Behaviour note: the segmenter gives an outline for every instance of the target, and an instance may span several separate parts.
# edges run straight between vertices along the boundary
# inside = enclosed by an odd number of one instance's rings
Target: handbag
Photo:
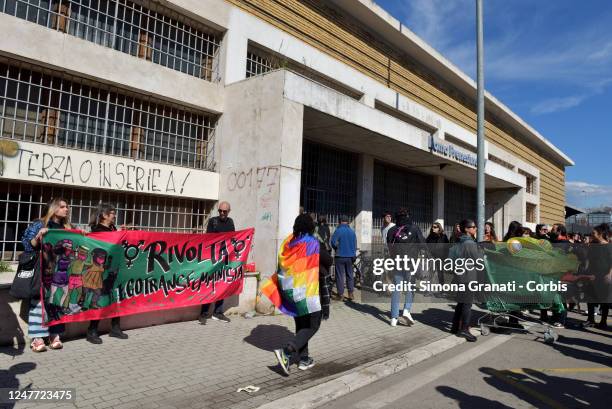
[[[41,279],[41,266],[40,253],[37,251],[33,251],[29,252],[23,252],[19,257],[19,262],[17,271],[9,292],[12,297],[19,299],[27,299],[34,298],[36,299],[40,297]]]

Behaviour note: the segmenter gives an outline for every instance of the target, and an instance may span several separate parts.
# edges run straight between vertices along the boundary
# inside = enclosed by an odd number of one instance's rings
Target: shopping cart
[[[494,264],[485,258],[486,274],[486,282],[492,284],[515,283],[515,289],[511,291],[485,292],[477,294],[477,298],[481,301],[480,306],[488,312],[478,319],[478,321],[482,335],[486,336],[490,334],[491,329],[499,329],[511,331],[518,331],[524,333],[532,333],[539,328],[543,331],[544,342],[552,344],[557,340],[558,336],[554,331],[552,326],[545,322],[529,317],[521,312],[525,310],[551,310],[555,313],[561,313],[566,310],[560,292],[547,290],[535,291],[534,288],[550,288],[551,284],[557,284],[559,279],[558,275],[548,275],[525,271],[517,271],[516,267],[500,264]],[[532,290],[530,291],[527,286],[529,282]],[[514,326],[510,321],[514,320]]]

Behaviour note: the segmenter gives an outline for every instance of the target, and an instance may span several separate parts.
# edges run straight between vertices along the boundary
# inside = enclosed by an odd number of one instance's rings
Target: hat
[[[436,219],[434,222],[434,224],[439,224],[442,228],[443,230],[444,228],[444,224],[443,219]]]

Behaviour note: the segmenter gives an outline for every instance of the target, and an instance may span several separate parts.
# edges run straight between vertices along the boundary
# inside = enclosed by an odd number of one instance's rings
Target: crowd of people
[[[355,280],[353,266],[357,251],[357,238],[346,217],[341,217],[339,225],[332,234],[326,218],[299,212],[287,245],[307,239],[317,243],[320,303],[301,316],[295,316],[296,335],[283,347],[274,351],[283,370],[288,374],[292,364],[297,364],[299,369],[310,369],[315,363],[308,353],[308,341],[315,335],[322,321],[329,317],[330,298],[354,302]],[[398,255],[418,258],[420,251],[426,251],[433,258],[459,257],[476,260],[483,257],[485,247],[499,241],[494,224],[486,222],[482,242],[477,242],[477,227],[474,220],[466,219],[454,224],[447,236],[443,220],[435,220],[426,238],[412,220],[407,209],[400,209],[394,214],[384,212],[381,233],[385,243],[385,254],[394,257]],[[551,242],[568,252],[574,252],[580,261],[580,268],[576,273],[585,290],[604,300],[609,299],[612,282],[612,233],[609,225],[603,224],[595,227],[590,235],[568,234],[563,224],[546,225],[538,223],[534,232],[514,220],[509,225],[502,242],[518,237],[530,237]],[[51,229],[73,229],[69,216],[69,202],[61,197],[49,201],[47,212],[28,226],[22,238],[25,251],[35,251],[41,248],[43,236]],[[43,326],[43,304],[39,298],[30,300],[28,325],[32,351],[39,352],[48,349],[62,349],[61,338],[65,325]],[[474,294],[468,291],[457,294],[457,301],[450,331],[472,342],[477,340],[469,331]],[[395,327],[399,324],[409,326],[415,323],[411,311],[414,294],[410,291],[404,291],[404,302],[400,311],[402,290],[392,291],[390,311],[390,325]],[[90,232],[115,231],[116,210],[112,205],[101,203],[91,216]],[[96,278],[74,275],[52,285],[67,290],[79,288],[88,291],[95,297],[102,285],[99,273]],[[218,208],[219,215],[208,220],[206,233],[235,232],[233,220],[229,217],[230,209],[229,202],[220,202]],[[588,317],[583,327],[595,326],[606,330],[609,302],[588,303]],[[222,299],[212,304],[202,304],[199,322],[205,325],[209,319],[229,323],[230,319],[224,314]],[[87,333],[87,340],[94,344],[102,343],[98,330],[99,321],[91,321]],[[124,339],[129,338],[120,328],[120,318],[112,318],[109,336]],[[391,279],[396,284],[407,280],[414,283],[416,275],[397,270]],[[552,325],[560,327],[564,326],[565,314],[553,311]],[[476,278],[471,273],[461,275],[453,274],[452,282],[465,282]],[[333,264],[335,272],[336,292],[332,292],[330,271]],[[438,282],[443,285],[446,279],[443,271],[435,271]],[[599,303],[601,319],[599,323],[595,323],[595,308]],[[541,321],[549,321],[547,310],[541,310]],[[573,309],[577,304],[570,302],[568,308]]]

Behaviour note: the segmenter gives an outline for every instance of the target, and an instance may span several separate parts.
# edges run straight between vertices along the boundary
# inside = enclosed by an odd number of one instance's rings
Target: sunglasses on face
[[[469,229],[478,227],[474,225],[466,227]]]
[[[224,210],[220,209],[217,211],[221,214],[228,214],[229,212],[229,210]]]

